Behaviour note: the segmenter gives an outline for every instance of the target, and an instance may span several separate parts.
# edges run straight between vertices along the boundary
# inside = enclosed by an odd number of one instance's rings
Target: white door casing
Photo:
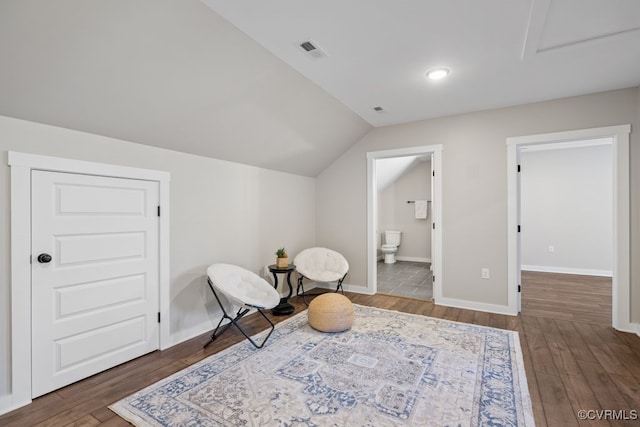
[[[159,219],[159,264],[158,268],[160,292],[159,299],[159,310],[161,315],[159,347],[162,351],[174,344],[170,332],[171,317],[170,306],[170,252],[169,248],[170,202],[170,173],[162,171],[39,155],[15,152],[8,152],[8,162],[11,172],[11,346],[11,370],[10,375],[11,393],[0,397],[0,413],[4,413],[31,403],[32,390],[31,307],[31,195],[31,173],[35,170],[44,170],[154,181],[159,184],[161,215]]]
[[[430,266],[431,273],[431,277],[433,277],[433,263],[434,255],[436,251],[435,239],[433,237],[434,226],[435,222],[433,216],[433,212],[430,213],[431,219],[431,227],[429,231],[431,235],[430,243],[430,249],[431,253],[430,257],[431,261]],[[431,179],[430,182],[431,205],[427,207],[433,211],[433,205],[435,190],[434,177],[435,179],[434,155],[435,154],[431,153],[430,158],[431,165],[430,174]]]
[[[562,143],[572,141],[585,141],[604,138],[611,138],[613,151],[613,257],[612,298],[612,326],[620,331],[637,332],[636,325],[631,322],[630,291],[630,195],[629,190],[630,182],[629,155],[631,126],[627,124],[614,126],[512,137],[507,138],[507,179],[508,217],[507,226],[508,248],[508,300],[509,310],[516,315],[519,309],[517,287],[520,277],[520,247],[518,234],[520,193],[519,180],[517,169],[520,148],[541,144]]]
[[[515,255],[518,266],[522,265],[521,264],[522,239],[521,228],[521,213],[522,209],[521,202],[521,191],[517,191],[516,200],[516,218],[518,226],[516,237],[517,250]],[[519,267],[516,276],[517,291],[516,298],[517,313],[521,313],[522,291],[521,269]],[[520,166],[521,162],[520,157],[520,150],[517,150],[516,155],[516,161],[518,165],[516,177],[516,185],[519,190],[521,187],[521,170]]]
[[[435,145],[421,146],[385,150],[366,153],[367,161],[367,283],[366,294],[373,294],[377,293],[377,234],[376,229],[377,219],[376,160],[380,159],[416,155],[431,155],[431,162],[433,174],[431,180],[432,184],[431,205],[432,220],[436,227],[432,231],[432,244],[431,263],[433,278],[433,298],[435,303],[442,299],[442,188],[442,144]]]
[[[39,396],[157,349],[159,341],[158,313],[158,182],[43,171],[32,171],[32,180],[32,397]],[[52,258],[50,262],[39,262],[38,254],[47,254]]]

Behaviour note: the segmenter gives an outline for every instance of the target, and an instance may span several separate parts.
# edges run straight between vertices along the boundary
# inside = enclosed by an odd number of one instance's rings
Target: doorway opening
[[[441,265],[442,243],[440,222],[442,209],[441,202],[441,145],[433,145],[371,152],[367,153],[368,193],[367,208],[368,212],[367,231],[368,268],[367,293],[372,294],[379,292],[428,300],[441,298]],[[385,212],[382,204],[396,208]],[[402,175],[408,181],[397,185],[391,183],[403,181]],[[396,215],[405,216],[404,221]]]
[[[558,319],[572,320],[611,326],[612,228],[612,177],[612,138],[562,143],[542,144],[522,148],[520,153],[521,177],[521,239],[522,313]]]
[[[515,314],[521,311],[522,259],[522,242],[521,177],[520,168],[523,152],[534,147],[548,146],[554,148],[563,147],[556,144],[572,144],[577,147],[593,145],[596,140],[607,139],[611,141],[612,195],[612,247],[611,274],[612,278],[611,323],[615,329],[631,331],[629,297],[630,288],[629,279],[630,268],[629,247],[629,167],[628,162],[630,125],[617,126],[507,138],[508,152],[508,298],[509,309]],[[550,242],[545,249],[553,253],[555,249]]]

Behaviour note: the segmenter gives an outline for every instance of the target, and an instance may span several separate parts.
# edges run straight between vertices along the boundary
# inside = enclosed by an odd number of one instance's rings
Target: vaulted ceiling
[[[335,0],[313,1],[287,0],[202,0],[210,7],[342,102],[374,126],[381,126],[486,109],[495,108],[640,85],[640,0],[402,0]],[[451,73],[447,79],[435,82],[425,80],[426,71],[438,67],[448,67]],[[310,40],[323,51],[324,57],[317,58],[306,53],[299,44]],[[380,113],[373,109],[378,106],[383,108]]]
[[[636,0],[406,0],[399,2],[380,0],[321,1],[293,0],[55,0],[0,0],[0,114],[175,150],[314,177],[373,127],[640,85],[640,3]],[[434,83],[423,78],[426,69],[445,65],[452,71],[446,79]],[[299,44],[311,40],[324,55],[318,59],[307,54]]]

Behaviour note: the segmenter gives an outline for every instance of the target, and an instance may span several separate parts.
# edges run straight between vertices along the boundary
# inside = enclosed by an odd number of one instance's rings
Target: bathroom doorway
[[[441,231],[439,225],[442,211],[440,171],[442,146],[434,145],[367,153],[368,187],[368,293],[382,293],[435,301],[441,296]]]
[[[377,275],[378,293],[428,300],[432,299],[433,293],[431,269],[431,253],[432,215],[430,211],[431,199],[431,154],[376,159],[377,178],[376,182],[377,200],[377,220],[376,229],[379,240],[377,244],[378,250]]]

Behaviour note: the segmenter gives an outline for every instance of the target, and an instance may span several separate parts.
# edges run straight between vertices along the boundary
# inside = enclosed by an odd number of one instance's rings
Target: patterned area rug
[[[352,330],[340,333],[321,333],[308,326],[306,311],[279,324],[265,347],[258,351],[246,340],[113,404],[110,409],[137,426],[408,426],[534,426],[533,418],[518,336],[515,332],[355,305],[356,315]]]

